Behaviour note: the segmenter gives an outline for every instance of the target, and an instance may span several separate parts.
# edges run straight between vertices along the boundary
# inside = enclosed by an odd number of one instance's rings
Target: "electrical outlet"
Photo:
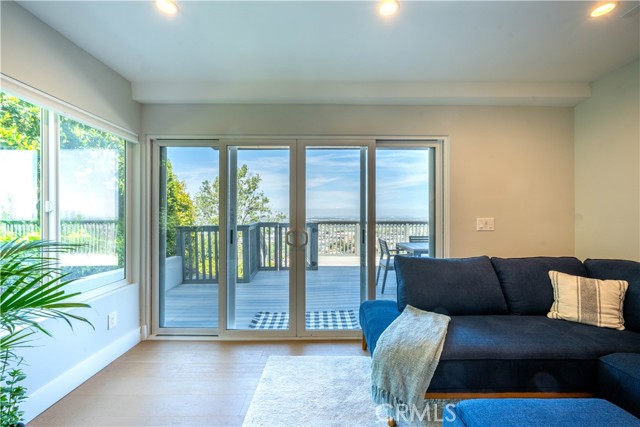
[[[477,225],[476,227],[477,231],[494,231],[495,229],[494,218],[477,218]]]
[[[107,329],[110,330],[116,327],[117,325],[117,312],[113,312],[109,314],[108,315],[108,320]]]

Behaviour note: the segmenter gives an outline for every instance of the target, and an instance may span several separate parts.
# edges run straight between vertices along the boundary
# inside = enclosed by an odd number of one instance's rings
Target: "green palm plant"
[[[26,399],[26,390],[19,383],[27,377],[18,367],[22,362],[22,358],[15,352],[18,348],[31,346],[31,342],[36,338],[35,334],[42,333],[51,337],[50,332],[42,326],[42,319],[62,319],[73,329],[73,321],[83,322],[91,325],[88,319],[66,311],[75,308],[90,308],[88,304],[73,301],[81,292],[68,293],[66,289],[73,280],[68,280],[59,267],[59,254],[72,251],[78,246],[44,240],[29,241],[17,239],[0,244],[0,386],[2,390],[0,397],[0,418],[2,427],[19,425],[23,412],[19,410],[20,403]]]

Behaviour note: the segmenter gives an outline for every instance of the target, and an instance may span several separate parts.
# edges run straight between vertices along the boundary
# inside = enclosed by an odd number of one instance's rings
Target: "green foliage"
[[[0,425],[4,427],[7,426],[16,426],[20,424],[24,411],[20,410],[21,403],[27,399],[26,392],[26,388],[19,384],[27,378],[21,369],[9,368],[9,364],[3,360],[0,369]]]
[[[80,292],[67,293],[66,289],[73,280],[68,280],[67,276],[61,273],[58,263],[57,254],[73,250],[76,246],[41,240],[33,241],[13,240],[0,244],[0,383],[2,389],[2,426],[16,424],[22,414],[18,407],[25,398],[25,389],[18,384],[26,378],[22,371],[16,368],[23,360],[14,352],[17,348],[29,346],[38,331],[50,337],[51,333],[42,326],[42,319],[61,319],[73,328],[72,320],[91,324],[86,318],[69,312],[68,309],[79,308],[89,308],[88,304],[73,302]]]
[[[166,208],[161,206],[161,225],[166,231],[166,256],[173,256],[177,254],[176,241],[177,227],[182,226],[190,226],[196,223],[196,212],[194,203],[191,199],[186,189],[186,183],[178,179],[174,172],[170,161],[166,160],[164,167],[166,171]]]
[[[10,96],[3,92],[0,92],[0,149],[27,150],[40,150],[40,134],[41,108],[15,97]]]
[[[286,216],[281,212],[275,211],[269,206],[270,200],[260,188],[262,177],[258,174],[249,174],[248,165],[244,164],[237,170],[237,224],[248,224],[261,221],[278,222],[285,220]],[[219,180],[217,176],[212,184],[208,180],[203,182],[195,198],[195,205],[198,225],[217,225],[219,220]]]
[[[201,185],[199,190],[194,199],[196,218],[196,225],[219,225],[219,179],[217,176],[212,184],[209,180],[205,180]]]

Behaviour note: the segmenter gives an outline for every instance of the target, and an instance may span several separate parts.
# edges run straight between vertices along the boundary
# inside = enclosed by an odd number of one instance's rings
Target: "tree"
[[[219,179],[217,176],[212,184],[209,180],[206,180],[202,183],[198,192],[194,198],[196,217],[196,225],[218,225],[219,221]]]
[[[190,226],[196,223],[196,215],[195,206],[186,189],[186,183],[178,179],[172,169],[171,161],[166,159],[166,210],[162,206],[160,215],[161,221],[164,221],[163,227],[166,231],[167,240],[166,243],[166,256],[173,256],[177,254],[176,239],[177,227],[182,226]]]
[[[40,108],[34,105],[15,97],[10,96],[3,92],[0,92],[0,149],[29,150],[40,150]]]
[[[280,211],[275,211],[269,206],[270,200],[260,188],[262,180],[259,174],[249,174],[248,165],[244,164],[237,170],[237,224],[247,224],[260,221],[281,222],[286,219],[286,215]],[[217,176],[213,183],[207,180],[202,183],[198,192],[194,199],[198,225],[217,225],[219,220],[219,180]]]

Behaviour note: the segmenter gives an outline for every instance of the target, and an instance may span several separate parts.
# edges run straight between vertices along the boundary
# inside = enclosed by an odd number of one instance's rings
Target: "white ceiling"
[[[589,95],[588,83],[640,57],[640,15],[637,1],[622,1],[614,14],[596,20],[588,16],[594,1],[441,1],[402,1],[399,13],[389,19],[378,16],[373,1],[180,1],[181,12],[172,19],[158,13],[150,1],[19,1],[23,7],[133,83],[134,99],[144,103],[232,102],[241,103],[319,103],[573,105]]]

